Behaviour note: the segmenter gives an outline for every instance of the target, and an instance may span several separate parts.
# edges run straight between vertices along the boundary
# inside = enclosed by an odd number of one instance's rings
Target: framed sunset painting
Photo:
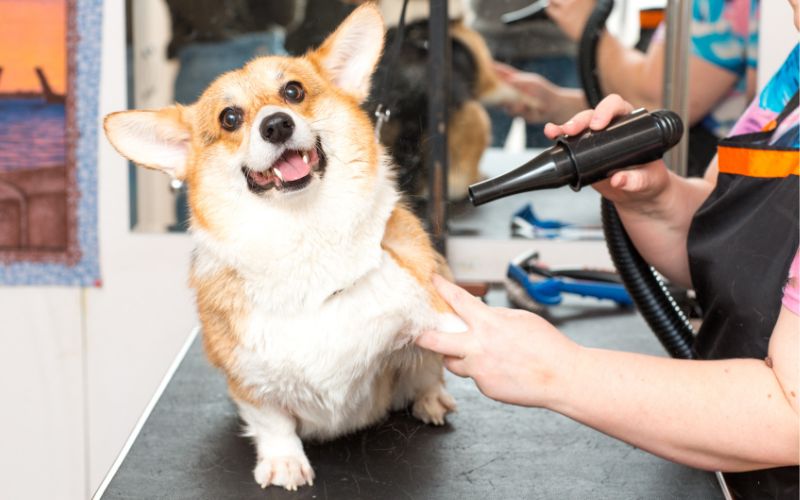
[[[76,0],[0,0],[0,284],[45,284],[96,285],[99,279],[96,234],[96,110],[101,2]]]

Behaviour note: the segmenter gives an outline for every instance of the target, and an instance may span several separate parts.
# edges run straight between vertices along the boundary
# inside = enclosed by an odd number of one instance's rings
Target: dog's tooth
[[[272,176],[276,177],[279,181],[280,186],[281,188],[285,181],[279,169],[272,167],[270,167],[269,172],[270,172]]]
[[[305,151],[302,155],[302,158],[304,162],[308,164],[309,160],[309,154],[306,152]]]

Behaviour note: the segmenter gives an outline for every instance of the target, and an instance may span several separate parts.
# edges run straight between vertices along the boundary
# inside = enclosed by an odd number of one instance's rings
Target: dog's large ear
[[[371,78],[383,50],[385,29],[379,10],[374,3],[367,3],[354,10],[311,56],[318,60],[331,77],[336,85],[355,97],[359,102],[363,102],[369,94]]]
[[[191,139],[191,132],[183,117],[184,108],[171,106],[158,110],[126,111],[109,114],[104,121],[104,129],[109,140],[118,152],[135,163],[145,167],[161,170],[175,178],[181,179],[185,177],[187,160],[189,155]]]

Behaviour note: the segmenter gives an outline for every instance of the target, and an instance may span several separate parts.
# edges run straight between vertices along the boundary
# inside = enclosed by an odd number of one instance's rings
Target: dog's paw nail
[[[311,485],[314,475],[313,470],[304,455],[300,457],[274,457],[261,459],[254,470],[254,476],[256,481],[264,488],[271,485],[282,486],[289,491],[297,491],[298,487],[308,484]]]
[[[440,426],[445,424],[445,415],[455,408],[455,402],[451,396],[446,392],[442,386],[439,386],[425,393],[414,402],[412,409],[412,414],[417,418],[425,423]]]

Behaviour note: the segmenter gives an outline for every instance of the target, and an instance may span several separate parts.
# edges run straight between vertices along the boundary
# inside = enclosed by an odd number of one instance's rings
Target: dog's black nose
[[[283,112],[278,112],[264,118],[260,127],[260,134],[264,140],[276,144],[285,143],[292,135],[295,125],[291,117],[287,114]]]

